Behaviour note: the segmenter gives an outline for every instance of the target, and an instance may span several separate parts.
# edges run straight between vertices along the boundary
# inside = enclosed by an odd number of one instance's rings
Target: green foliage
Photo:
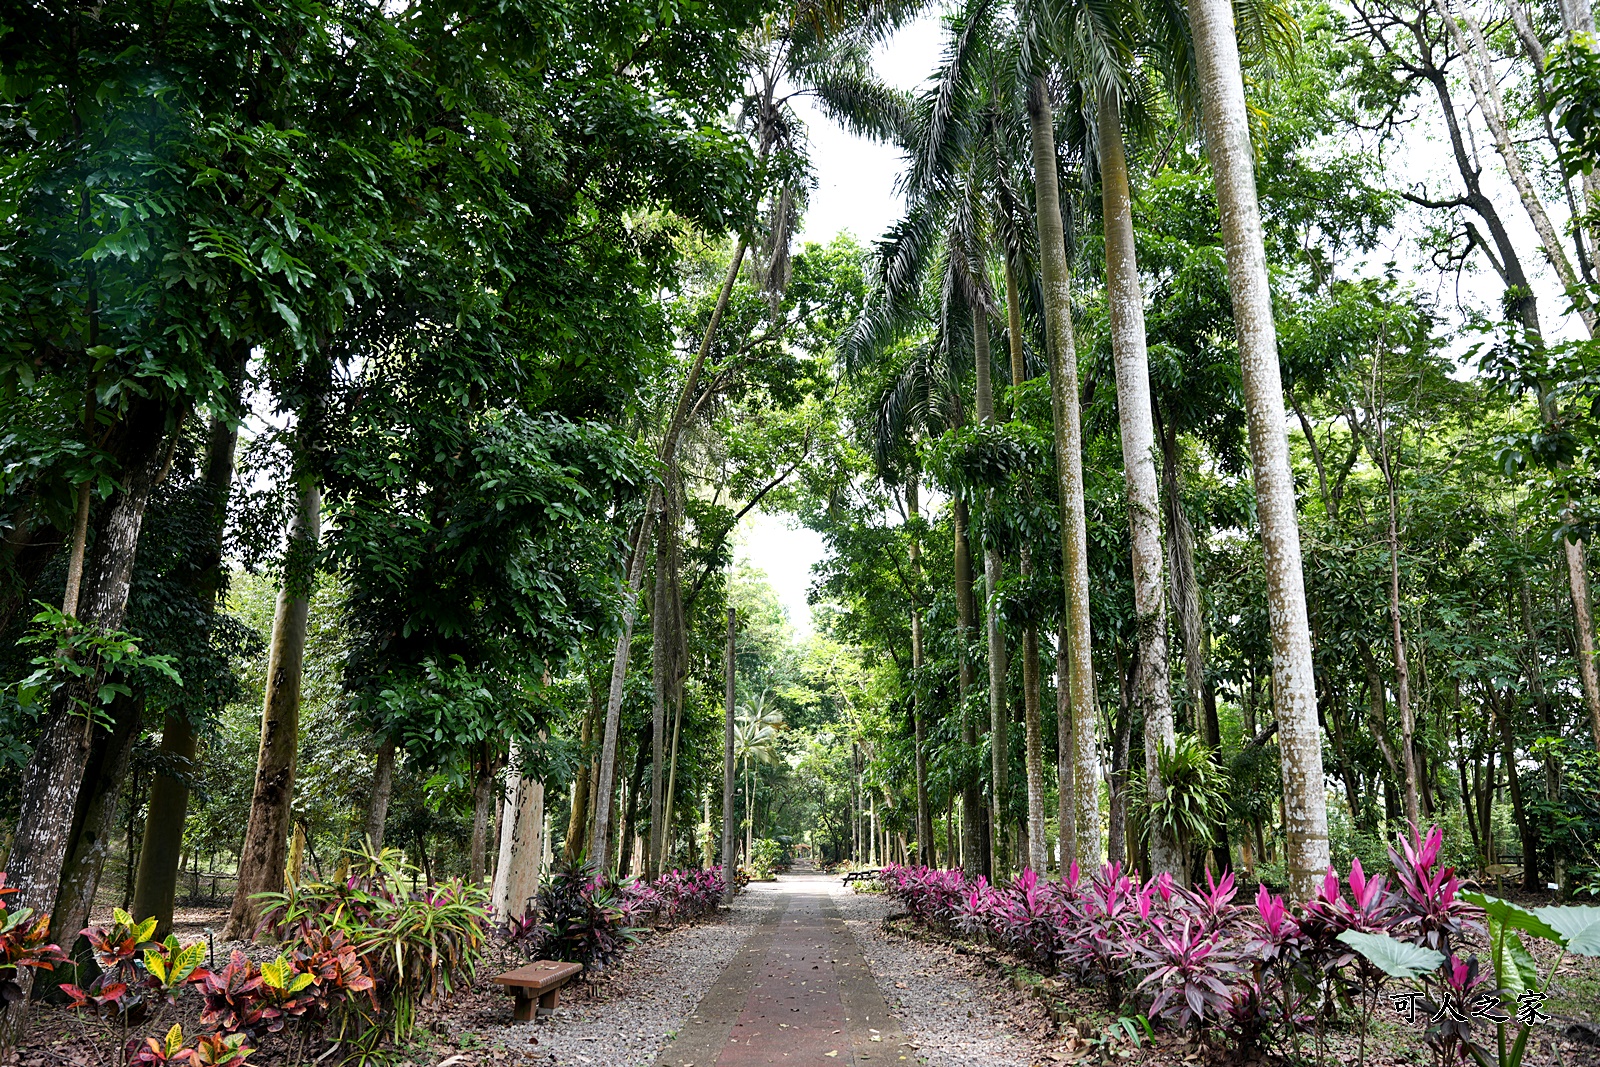
[[[1550,79],[1551,102],[1560,126],[1566,137],[1559,147],[1561,162],[1567,176],[1592,173],[1600,154],[1600,55],[1592,34],[1580,34],[1551,48],[1545,69]]]
[[[488,930],[487,892],[456,879],[412,894],[404,884],[416,870],[393,849],[373,853],[351,853],[348,878],[331,884],[305,882],[291,885],[282,893],[264,894],[264,926],[280,938],[297,940],[312,946],[333,941],[348,943],[376,985],[375,1010],[364,1011],[359,1000],[349,999],[351,1035],[361,1049],[372,1050],[384,1039],[405,1043],[417,1024],[417,1009],[425,999],[446,995],[469,984],[486,950]]]
[[[767,880],[773,877],[774,869],[782,858],[784,850],[782,843],[772,838],[760,838],[754,842],[750,859],[751,877],[756,880]]]
[[[20,641],[24,645],[45,650],[30,660],[35,670],[17,685],[17,701],[26,711],[47,705],[57,692],[73,693],[80,687],[92,688],[93,699],[70,695],[73,712],[108,728],[112,724],[107,709],[116,696],[129,696],[132,691],[125,679],[152,676],[164,678],[177,686],[183,684],[171,656],[146,654],[140,648],[139,639],[128,633],[84,624],[41,602],[42,610],[33,617],[35,629]]]

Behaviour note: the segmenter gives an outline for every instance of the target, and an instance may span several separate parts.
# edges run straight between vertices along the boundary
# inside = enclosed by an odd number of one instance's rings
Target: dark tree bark
[[[87,923],[113,837],[114,826],[132,749],[139,733],[144,707],[143,696],[137,692],[130,696],[116,698],[110,707],[111,729],[97,731],[76,808],[72,836],[73,846],[62,872],[52,923],[54,936],[69,949]]]
[[[474,786],[474,811],[469,846],[469,865],[468,878],[472,885],[482,885],[487,867],[487,841],[496,792],[498,761],[491,751],[488,743],[484,743],[476,763],[477,776]]]
[[[157,917],[156,937],[160,939],[170,932],[182,851],[182,841],[190,788],[184,778],[165,772],[168,768],[182,775],[194,772],[197,747],[194,725],[185,716],[169,714],[164,719],[159,767],[151,782],[143,840],[131,909],[134,918]],[[228,502],[231,494],[238,427],[230,418],[220,414],[209,422],[201,476],[207,499],[207,518],[214,535],[201,555],[183,576],[207,616],[214,616],[225,582],[223,552]],[[238,350],[230,369],[233,402],[237,404],[248,351]]]
[[[384,842],[387,814],[392,795],[397,748],[393,739],[385,737],[381,743],[375,760],[373,786],[365,824],[365,835],[369,847],[375,852],[382,849]]]
[[[321,491],[317,480],[307,478],[302,481],[296,508],[290,524],[283,579],[274,618],[255,779],[249,820],[241,850],[237,886],[224,937],[229,940],[252,939],[261,909],[255,895],[282,890],[297,758],[301,683],[317,545],[320,531]]]
[[[16,831],[8,862],[8,884],[19,891],[10,901],[11,908],[31,907],[37,915],[54,913],[60,879],[69,848],[76,803],[92,751],[92,723],[78,710],[78,702],[95,702],[101,678],[92,677],[65,687],[55,696],[45,717],[44,726],[22,778]],[[152,491],[163,475],[176,439],[176,428],[168,425],[167,412],[153,403],[140,404],[128,420],[142,444],[127,469],[123,486],[113,497],[94,552],[94,562],[76,616],[84,624],[116,630],[123,622],[143,517]],[[16,975],[23,997],[9,1006],[0,1022],[0,1047],[14,1044],[24,1025],[33,972],[29,968]]]

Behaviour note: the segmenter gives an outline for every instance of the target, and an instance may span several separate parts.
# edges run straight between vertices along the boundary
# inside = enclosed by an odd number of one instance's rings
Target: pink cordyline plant
[[[1234,1006],[1242,970],[1226,938],[1207,928],[1203,919],[1187,914],[1170,930],[1154,928],[1150,944],[1134,942],[1140,966],[1148,972],[1137,988],[1154,987],[1155,995],[1147,1014],[1154,1018],[1172,1017],[1184,1028],[1197,1027],[1223,1019]]]
[[[1437,825],[1432,826],[1424,839],[1413,824],[1408,838],[1400,838],[1400,850],[1390,849],[1389,855],[1401,893],[1396,896],[1400,914],[1393,926],[1396,933],[1410,936],[1417,943],[1450,956],[1452,939],[1469,929],[1479,928],[1470,918],[1478,910],[1458,896],[1461,884],[1453,869],[1438,864],[1442,843],[1442,831]]]

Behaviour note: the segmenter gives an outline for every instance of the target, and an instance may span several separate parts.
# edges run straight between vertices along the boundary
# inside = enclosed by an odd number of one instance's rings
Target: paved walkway
[[[746,891],[771,897],[760,924],[656,1061],[659,1067],[749,1067],[772,1064],[812,1067],[890,1067],[917,1062],[906,1037],[888,1011],[857,943],[841,921],[831,899],[840,886],[837,877],[790,874],[774,885],[753,886]]]

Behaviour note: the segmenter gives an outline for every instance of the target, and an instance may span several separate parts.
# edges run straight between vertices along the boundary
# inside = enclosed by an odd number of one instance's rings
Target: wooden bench
[[[873,869],[875,870],[865,870],[853,871],[846,874],[843,879],[843,884],[848,885],[854,882],[861,881],[874,881],[878,879],[881,874],[881,870]]]
[[[540,960],[495,977],[491,981],[508,987],[515,997],[514,1020],[520,1022],[534,1021],[536,1017],[535,1002],[537,997],[537,1014],[549,1016],[559,1004],[559,990],[584,968],[576,963]]]

